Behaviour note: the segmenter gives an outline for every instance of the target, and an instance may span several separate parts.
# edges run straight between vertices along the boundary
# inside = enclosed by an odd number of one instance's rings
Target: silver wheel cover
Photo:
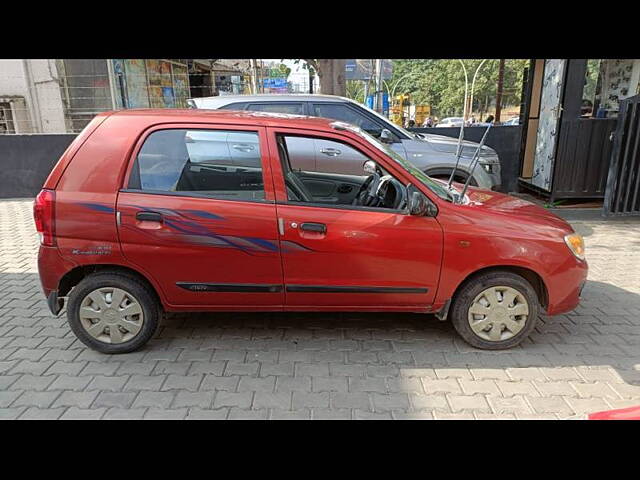
[[[143,310],[138,300],[132,295],[124,290],[113,287],[103,287],[95,290],[86,295],[80,304],[79,317],[81,325],[90,336],[104,343],[117,344],[126,342],[137,336],[141,329],[144,321]]]
[[[527,321],[529,313],[529,307],[524,295],[514,288],[506,286],[494,286],[486,289],[476,296],[471,305],[468,312],[468,321],[472,330],[479,338],[491,342],[497,342],[506,340],[518,334],[524,327]]]

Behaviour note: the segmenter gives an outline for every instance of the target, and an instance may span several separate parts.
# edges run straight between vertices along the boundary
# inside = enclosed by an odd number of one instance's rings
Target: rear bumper
[[[74,264],[61,257],[56,247],[48,247],[40,246],[38,257],[38,270],[42,288],[50,309],[55,314],[54,310],[61,300],[58,297],[58,291],[61,278],[75,266]]]
[[[58,297],[58,293],[56,289],[47,296],[47,303],[52,314],[56,316],[60,313],[64,305],[64,300]]]

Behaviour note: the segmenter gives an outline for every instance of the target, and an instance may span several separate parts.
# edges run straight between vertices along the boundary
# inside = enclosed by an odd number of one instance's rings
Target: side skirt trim
[[[246,284],[224,283],[207,283],[185,282],[176,282],[176,286],[192,292],[215,292],[238,293],[276,293],[284,291],[282,285],[274,284]]]
[[[395,294],[408,293],[423,294],[428,293],[428,288],[396,287],[377,287],[355,286],[332,286],[298,285],[286,285],[286,291],[293,293],[376,293]]]
[[[378,287],[356,286],[333,286],[311,285],[285,285],[286,292],[295,293],[341,293],[380,294],[427,294],[430,289],[421,287]],[[181,282],[176,282],[176,286],[192,292],[252,293],[278,293],[283,291],[283,286],[276,284],[251,284],[217,283]]]

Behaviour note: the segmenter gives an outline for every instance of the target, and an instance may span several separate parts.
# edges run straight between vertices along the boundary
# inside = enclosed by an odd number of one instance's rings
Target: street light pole
[[[382,88],[383,78],[382,63],[382,59],[376,59],[376,101],[375,110],[382,115],[383,111],[383,95]]]

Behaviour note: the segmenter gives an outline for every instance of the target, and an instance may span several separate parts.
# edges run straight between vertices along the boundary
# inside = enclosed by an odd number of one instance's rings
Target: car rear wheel
[[[67,308],[67,316],[71,328],[80,341],[91,348],[104,353],[115,354],[132,352],[144,345],[153,335],[158,327],[160,315],[160,307],[154,295],[147,286],[131,276],[108,272],[102,272],[87,276],[71,291]]]
[[[506,349],[518,345],[532,332],[536,325],[539,309],[538,297],[530,283],[519,275],[509,272],[489,272],[474,278],[463,286],[456,296],[451,309],[451,318],[455,329],[465,341],[475,347],[490,350]]]

